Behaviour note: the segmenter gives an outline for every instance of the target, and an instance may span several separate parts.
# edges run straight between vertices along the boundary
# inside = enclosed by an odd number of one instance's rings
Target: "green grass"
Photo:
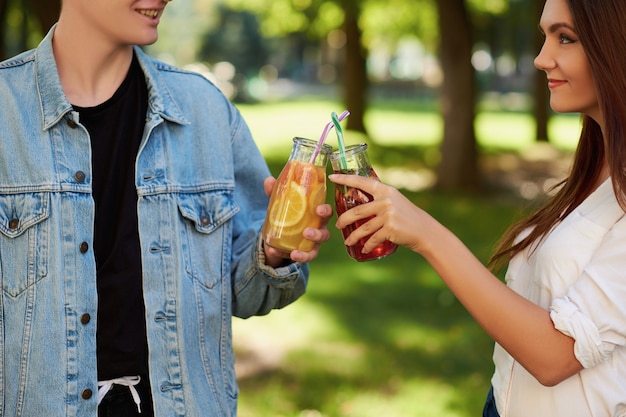
[[[299,301],[267,316],[234,321],[234,334],[238,365],[252,365],[253,372],[240,373],[239,417],[394,417],[399,416],[442,417],[467,417],[480,415],[493,367],[491,360],[493,342],[473,320],[422,258],[405,248],[382,260],[359,264],[348,257],[338,231],[330,221],[331,240],[322,247],[319,257],[312,264],[308,291]],[[508,225],[521,214],[519,202],[493,195],[485,196],[425,192],[404,192],[408,197],[456,233],[481,260],[486,261],[495,242]],[[240,106],[276,176],[288,155],[293,135],[317,138],[331,111],[342,111],[335,102],[305,101],[257,106]],[[440,127],[436,113],[415,111],[397,106],[380,106],[370,110],[367,119],[372,151],[389,154],[398,149],[405,153],[415,148],[424,155],[436,145]],[[529,143],[529,117],[524,115],[491,113],[479,116],[477,123],[481,145],[502,150],[521,149]],[[552,124],[561,147],[572,149],[578,120],[563,117]],[[381,154],[375,157],[387,167],[399,163],[410,167],[410,158],[390,157]],[[365,140],[352,135],[347,141]]]

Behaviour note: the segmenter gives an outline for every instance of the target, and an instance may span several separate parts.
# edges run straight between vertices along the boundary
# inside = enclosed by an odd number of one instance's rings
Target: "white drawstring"
[[[119,378],[103,381],[98,381],[98,395],[97,404],[99,405],[104,397],[113,386],[115,384],[124,386],[128,387],[130,391],[134,401],[136,403],[139,413],[141,413],[141,409],[140,405],[141,401],[138,393],[135,387],[141,380],[140,376],[133,376],[131,377],[125,377]]]

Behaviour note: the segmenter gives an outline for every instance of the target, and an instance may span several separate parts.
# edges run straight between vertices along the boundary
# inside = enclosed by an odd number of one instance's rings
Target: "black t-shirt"
[[[94,249],[97,271],[98,306],[97,325],[97,360],[99,380],[106,380],[124,376],[147,375],[147,345],[137,213],[137,195],[135,185],[135,162],[144,128],[147,109],[147,89],[145,78],[137,61],[134,57],[127,77],[111,98],[98,106],[86,108],[73,106],[80,114],[80,121],[88,129],[91,139],[92,151],[93,195],[95,202],[95,228]]]

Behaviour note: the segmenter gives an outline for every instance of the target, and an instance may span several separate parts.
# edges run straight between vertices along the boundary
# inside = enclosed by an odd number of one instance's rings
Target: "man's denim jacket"
[[[205,78],[153,60],[135,48],[148,85],[149,102],[144,131],[135,167],[150,375],[156,416],[217,417],[235,416],[238,395],[231,338],[231,318],[267,314],[271,309],[284,307],[304,293],[308,277],[308,266],[295,263],[276,269],[266,267],[259,234],[268,200],[263,189],[263,179],[270,174],[241,116],[222,94]],[[92,193],[90,138],[63,92],[52,50],[53,27],[39,47],[0,64],[0,416],[93,416],[97,415],[96,322],[97,310],[96,271],[93,251],[94,207]]]

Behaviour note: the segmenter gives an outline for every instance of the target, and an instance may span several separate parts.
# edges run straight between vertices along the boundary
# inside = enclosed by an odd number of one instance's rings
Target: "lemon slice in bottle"
[[[299,223],[305,215],[307,202],[305,193],[303,187],[293,182],[291,182],[289,187],[285,191],[287,194],[284,199],[282,204],[274,204],[269,214],[269,219],[270,223],[273,227],[282,228],[292,227]]]
[[[325,184],[319,184],[315,189],[310,192],[309,201],[309,209],[311,214],[316,216],[316,210],[317,206],[325,203],[326,199],[326,189]]]

